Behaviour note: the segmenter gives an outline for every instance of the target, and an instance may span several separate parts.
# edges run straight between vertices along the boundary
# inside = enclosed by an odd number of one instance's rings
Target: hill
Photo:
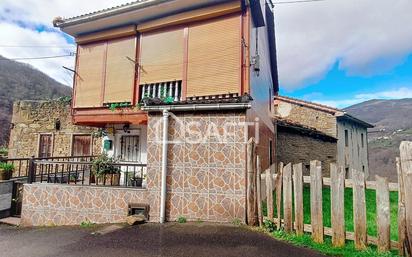
[[[0,56],[0,146],[4,145],[7,146],[8,142],[10,123],[11,119],[13,102],[17,100],[43,100],[57,98],[63,96],[71,96],[71,88],[60,83],[49,77],[45,74],[29,65],[13,61]]]
[[[345,109],[349,113],[376,126],[368,132],[369,146],[369,157],[371,180],[375,174],[386,176],[395,182],[397,178],[396,172],[395,159],[399,154],[399,146],[401,141],[407,140],[412,141],[412,99],[408,99],[390,100],[372,100],[351,106]]]

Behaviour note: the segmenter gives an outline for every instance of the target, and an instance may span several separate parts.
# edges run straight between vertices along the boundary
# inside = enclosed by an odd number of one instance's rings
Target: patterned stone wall
[[[19,101],[14,103],[12,122],[14,126],[11,132],[9,144],[9,158],[27,158],[33,156],[37,157],[39,144],[38,142],[40,134],[53,134],[53,143],[52,156],[71,156],[71,142],[73,134],[90,134],[96,129],[88,127],[73,125],[70,113],[70,104],[55,100],[51,101]],[[101,138],[93,138],[93,153],[97,154],[101,152]],[[60,120],[61,126],[60,130],[55,130],[55,124],[56,118]]]
[[[168,152],[168,165],[167,186],[168,190],[167,209],[167,220],[176,220],[179,216],[183,216],[190,220],[201,220],[219,222],[229,222],[237,218],[243,221],[245,217],[245,195],[246,143],[247,133],[244,128],[245,113],[201,113],[178,113],[170,117],[169,138],[170,142]],[[161,166],[161,141],[157,140],[161,134],[162,115],[156,114],[149,114],[148,129],[148,167],[147,172],[148,190],[159,195]],[[233,124],[227,126],[228,136],[222,140],[224,132],[225,124]],[[204,139],[201,143],[197,142],[200,136]]]
[[[292,103],[276,100],[277,106],[275,106],[275,115],[281,118],[293,121],[306,126],[314,128],[324,133],[333,137],[337,137],[337,123],[336,118],[333,114],[307,107]]]
[[[66,225],[78,225],[82,222],[87,221],[94,223],[116,223],[125,222],[128,212],[128,203],[153,203],[157,204],[151,197],[147,190],[121,188],[99,187],[38,183],[34,184],[24,184],[22,215],[21,213],[21,224],[24,226],[43,226]]]

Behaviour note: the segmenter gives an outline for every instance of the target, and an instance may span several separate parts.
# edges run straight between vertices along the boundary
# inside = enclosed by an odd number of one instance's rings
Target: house
[[[367,177],[369,173],[368,166],[368,148],[367,129],[374,126],[346,113],[342,110],[324,105],[283,96],[278,95],[274,97],[274,115],[278,121],[277,130],[277,155],[278,161],[296,163],[303,162],[308,170],[309,166],[309,161],[317,159],[323,162],[323,171],[327,177],[329,173],[329,163],[335,162],[340,166],[345,168],[347,176],[350,176],[352,169],[363,171]]]
[[[104,131],[102,142],[104,152],[122,161],[120,186],[93,186],[90,181],[88,186],[55,184],[49,183],[33,183],[24,186],[22,225],[61,225],[78,224],[85,220],[96,223],[123,222],[133,206],[146,206],[150,222],[163,222],[183,216],[190,220],[201,220],[219,222],[246,221],[246,142],[253,136],[256,140],[257,146],[256,151],[261,157],[263,170],[275,162],[275,147],[276,132],[272,117],[273,97],[278,91],[275,36],[273,7],[270,1],[260,0],[172,0],[142,0],[70,18],[55,18],[54,25],[75,39],[77,46],[76,63],[73,90],[72,113],[73,124],[98,128]],[[130,163],[144,168],[140,178],[145,180],[141,188],[130,187],[128,167]]]
[[[16,101],[13,106],[12,125],[9,143],[9,147],[8,158],[23,158],[32,157],[43,158],[69,156],[89,156],[98,154],[101,150],[101,139],[93,136],[97,129],[83,126],[75,126],[72,121],[70,106],[70,101],[56,100],[46,101],[31,101],[27,100],[21,101]]]

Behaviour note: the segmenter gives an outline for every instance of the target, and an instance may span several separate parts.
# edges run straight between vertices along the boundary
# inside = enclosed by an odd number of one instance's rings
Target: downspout
[[[164,223],[165,221],[166,196],[167,192],[166,180],[167,176],[167,166],[168,144],[168,131],[169,115],[169,111],[165,109],[163,111],[163,129],[162,150],[162,164],[161,185],[161,197],[160,202],[161,200],[160,209],[160,223]]]

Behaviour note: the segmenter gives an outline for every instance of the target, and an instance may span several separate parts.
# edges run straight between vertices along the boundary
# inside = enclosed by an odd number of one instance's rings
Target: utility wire
[[[13,58],[8,58],[0,59],[0,61],[11,61],[26,60],[30,60],[47,59],[57,58],[66,57],[74,57],[75,55],[74,53],[70,53],[72,54],[64,55],[49,56],[37,57],[31,57]]]
[[[0,45],[1,48],[75,48],[74,44],[73,46],[51,45]]]
[[[288,4],[303,3],[316,2],[327,1],[325,0],[300,0],[300,1],[298,0],[296,1],[285,1],[277,2],[273,2],[274,5],[283,4]]]

